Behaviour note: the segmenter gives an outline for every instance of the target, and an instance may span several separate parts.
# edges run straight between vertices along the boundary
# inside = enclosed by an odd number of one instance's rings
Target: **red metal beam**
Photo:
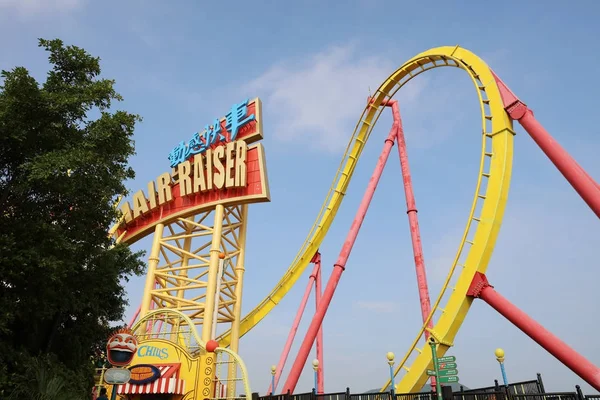
[[[400,161],[409,225],[415,265],[421,313],[423,322],[426,321],[431,311],[431,303],[429,293],[419,225],[418,219],[416,202],[414,194],[406,144],[398,102],[395,100],[389,100],[385,105],[392,108],[393,120],[398,124],[397,135],[397,147]],[[431,377],[431,385],[435,391],[436,384],[435,377]],[[429,320],[428,327],[433,328],[434,322],[433,318]],[[428,339],[429,335],[429,331],[425,331],[425,338]]]
[[[317,310],[312,320],[294,363],[292,367],[287,380],[283,388],[283,393],[289,392],[293,393],[308,357],[312,347],[339,282],[363,221],[388,158],[396,135],[397,125],[395,122],[386,140],[384,146],[357,212],[346,238],[331,275],[328,281]]]
[[[512,92],[508,87],[496,74],[492,72],[498,86],[502,99],[504,107],[511,119],[517,120],[541,149],[598,217],[600,218],[600,185],[592,178],[585,171],[569,154],[544,128],[537,120],[534,116],[533,111]]]
[[[318,393],[324,393],[324,383],[323,344],[323,327],[321,326],[318,332],[316,343],[317,360],[319,361],[319,365],[317,373],[317,388],[315,388]],[[312,260],[318,268],[315,279],[315,313],[318,309],[321,300],[322,292],[321,283],[322,279],[321,261],[321,254],[317,252]]]
[[[135,322],[137,318],[138,317],[141,310],[141,304],[139,305],[135,313],[131,319],[128,325],[129,328],[131,328]]]
[[[400,160],[408,215],[417,279],[421,310],[423,323],[427,320],[431,310],[431,306],[422,247],[417,212],[416,202],[413,189],[409,164],[403,127],[398,104],[397,101],[389,101],[390,105],[392,109],[394,117],[394,121],[398,121],[397,140],[399,156]],[[429,322],[429,327],[433,328],[433,318]],[[426,339],[429,335],[429,331],[425,331]]]
[[[317,252],[311,261],[315,265],[311,274],[299,307],[282,352],[276,369],[275,380],[275,386],[274,389],[270,383],[267,393],[274,393],[277,387],[284,367],[286,362],[304,312],[313,286],[313,282],[320,273],[320,253]],[[319,254],[319,262],[315,263],[315,257]]]
[[[513,324],[521,330],[581,378],[597,390],[600,391],[600,369],[584,357],[558,338],[497,292],[489,283],[485,275],[480,273],[476,273],[467,294],[475,298],[479,298],[483,300]]]

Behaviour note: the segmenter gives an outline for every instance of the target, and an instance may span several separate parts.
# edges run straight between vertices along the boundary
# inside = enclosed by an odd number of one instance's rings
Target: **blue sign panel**
[[[240,103],[235,104],[231,107],[230,112],[225,115],[225,132],[222,127],[220,119],[216,118],[211,125],[206,125],[205,130],[201,133],[196,132],[188,142],[181,141],[169,154],[168,158],[170,162],[170,166],[174,168],[194,155],[203,153],[213,145],[218,143],[234,141],[237,137],[240,128],[257,118],[254,114],[247,116],[248,110],[248,99]]]

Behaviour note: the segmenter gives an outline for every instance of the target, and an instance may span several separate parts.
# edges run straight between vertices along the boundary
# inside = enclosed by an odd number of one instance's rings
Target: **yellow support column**
[[[234,316],[234,320],[231,327],[231,337],[230,348],[233,352],[238,353],[239,347],[239,341],[241,314],[243,287],[243,279],[245,271],[245,250],[247,226],[247,219],[248,205],[241,205],[241,226],[239,232],[239,237],[238,241],[239,253],[235,270],[237,281],[235,291],[235,296],[236,300],[233,311]],[[230,363],[228,372],[227,395],[228,398],[234,398],[236,394],[237,378],[237,365],[234,363]],[[246,397],[251,394],[246,393]]]
[[[148,262],[147,278],[146,281],[141,306],[139,318],[142,319],[149,311],[152,299],[151,298],[151,293],[154,288],[155,282],[155,272],[159,262],[160,250],[164,227],[164,224],[156,224],[155,231],[153,238],[153,242]],[[144,324],[143,332],[147,332],[147,323]]]
[[[191,250],[192,238],[191,229],[189,223],[185,220],[184,225],[186,227],[183,247],[183,251],[181,259],[181,270],[178,275],[184,278],[188,278],[187,269],[190,259],[189,255]],[[173,326],[171,334],[171,341],[179,344],[185,347],[186,345],[181,339],[183,335],[180,334],[180,320],[176,320],[176,322]],[[181,289],[177,291],[177,298],[179,299],[176,304],[177,310],[181,310],[182,304],[182,300],[184,297],[185,290]],[[184,287],[184,283],[181,279],[177,279],[177,283],[180,287]]]
[[[224,212],[224,205],[216,205],[214,213],[214,220],[210,253],[208,276],[206,288],[204,309],[203,314],[201,339],[206,345],[212,338],[213,317],[215,304],[215,296],[219,295],[219,286],[217,280],[217,275],[220,261],[219,256],[221,248],[222,231]],[[213,398],[215,389],[215,358],[214,349],[208,349],[207,353],[200,358],[199,369],[199,379],[197,380],[196,397],[200,399]]]
[[[215,207],[214,216],[214,221],[210,254],[208,277],[205,298],[205,304],[203,316],[202,333],[202,339],[205,343],[212,339],[211,335],[213,323],[213,317],[215,302],[215,297],[218,293],[217,275],[219,266],[219,258],[221,243],[222,230],[224,211],[224,206],[219,204]]]

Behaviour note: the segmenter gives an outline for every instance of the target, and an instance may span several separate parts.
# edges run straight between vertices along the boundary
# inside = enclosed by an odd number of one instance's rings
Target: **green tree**
[[[41,357],[69,374],[76,373],[80,380],[75,386],[82,391],[91,387],[91,358],[94,347],[107,338],[110,322],[122,320],[127,302],[122,282],[133,274],[143,274],[142,253],[132,253],[128,247],[114,244],[106,232],[119,216],[113,205],[117,196],[126,194],[125,181],[135,176],[127,162],[134,153],[133,132],[139,116],[122,111],[111,111],[111,102],[123,100],[114,88],[114,80],[100,79],[100,60],[78,47],[64,45],[61,40],[40,40],[38,45],[48,51],[51,68],[44,83],[38,83],[23,66],[1,72],[0,89],[0,398],[4,398],[19,376],[25,376],[31,367],[32,358]]]

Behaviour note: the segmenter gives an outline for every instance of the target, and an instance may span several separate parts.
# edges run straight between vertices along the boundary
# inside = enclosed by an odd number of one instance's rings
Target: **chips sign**
[[[131,375],[130,383],[138,385],[141,385],[153,382],[161,377],[160,370],[156,366],[148,364],[138,364],[129,368]]]

